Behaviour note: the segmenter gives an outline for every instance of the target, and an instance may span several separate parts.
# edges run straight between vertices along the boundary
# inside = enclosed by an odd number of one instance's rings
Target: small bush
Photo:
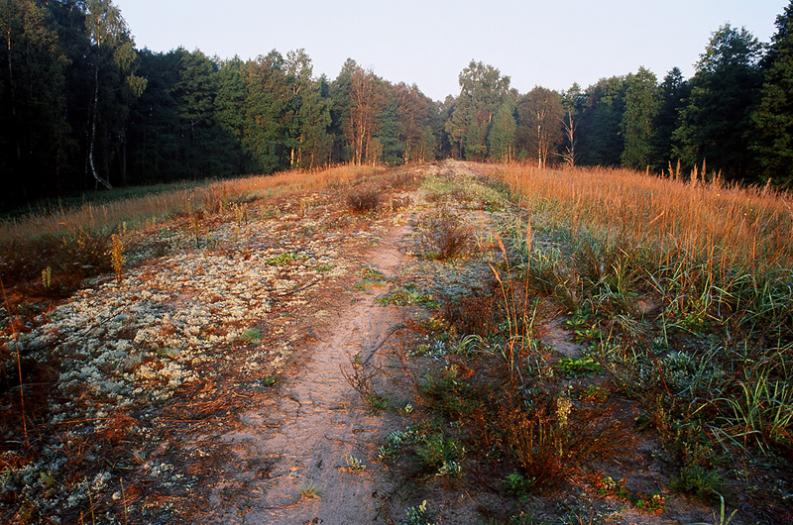
[[[513,472],[505,477],[504,482],[505,490],[509,495],[517,497],[522,497],[526,495],[532,487],[534,480],[529,478],[527,478],[518,472]]]
[[[569,475],[574,469],[593,457],[604,457],[614,452],[618,443],[623,447],[626,435],[607,409],[599,410],[584,406],[574,406],[567,397],[539,396],[531,402],[518,405],[506,401],[491,423],[506,437],[507,448],[527,478],[533,480],[534,486],[546,488],[555,486]]]
[[[568,376],[580,376],[600,373],[602,370],[602,366],[595,359],[590,356],[586,356],[584,357],[573,358],[565,357],[560,359],[556,366],[562,373]]]
[[[444,476],[457,477],[461,475],[462,471],[462,466],[461,462],[465,454],[465,449],[459,441],[445,436],[441,433],[435,433],[426,436],[422,439],[416,448],[416,453],[424,465],[427,469],[434,472],[436,476]]]
[[[405,518],[400,521],[400,525],[435,525],[434,517],[429,512],[427,509],[427,502],[425,499],[421,504],[415,507],[412,507],[407,510]]]
[[[365,213],[376,209],[380,202],[380,191],[376,187],[369,185],[362,185],[350,188],[347,192],[345,199],[348,208],[354,213]]]
[[[443,302],[443,316],[445,320],[462,334],[471,334],[486,337],[496,331],[498,323],[497,315],[500,311],[494,290],[491,294],[483,295],[471,295],[449,300]]]
[[[464,255],[473,239],[472,231],[462,220],[459,216],[447,208],[443,208],[434,214],[428,217],[423,225],[423,233],[422,243],[426,256],[431,259],[435,259],[443,261],[458,258]]]
[[[717,471],[708,469],[698,464],[682,466],[678,476],[671,481],[670,486],[673,490],[686,493],[692,494],[703,500],[707,501],[715,498],[722,488],[722,479]]]

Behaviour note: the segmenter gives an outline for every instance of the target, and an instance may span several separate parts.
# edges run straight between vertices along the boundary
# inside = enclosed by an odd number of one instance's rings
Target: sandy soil
[[[399,332],[406,315],[405,308],[379,305],[374,301],[382,291],[382,287],[374,287],[356,294],[351,303],[335,312],[329,327],[304,349],[305,362],[294,364],[289,372],[290,377],[268,405],[258,407],[240,417],[245,425],[223,436],[242,460],[266,457],[270,467],[264,479],[249,480],[250,494],[242,509],[228,508],[218,522],[226,523],[242,514],[241,523],[293,524],[298,523],[365,523],[378,521],[379,497],[386,482],[381,469],[366,468],[374,459],[383,435],[389,428],[388,416],[374,414],[343,376],[342,369],[350,371],[353,356],[359,353],[367,368],[378,367],[388,360],[387,349],[399,339]],[[398,226],[389,232],[380,245],[364,256],[368,266],[380,272],[388,279],[396,277],[407,256],[400,245],[410,226]],[[355,458],[361,462],[364,470],[350,469],[348,458]],[[249,477],[248,473],[240,472],[240,480]]]

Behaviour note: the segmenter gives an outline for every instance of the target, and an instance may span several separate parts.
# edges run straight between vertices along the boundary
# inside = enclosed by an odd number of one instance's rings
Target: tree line
[[[250,60],[215,58],[181,48],[164,53],[136,48],[120,10],[109,0],[6,0],[0,3],[0,64],[0,165],[5,187],[0,203],[6,205],[91,188],[317,167],[340,162],[398,164],[450,157],[475,160],[536,162],[539,166],[566,164],[620,166],[657,171],[679,161],[684,168],[707,163],[708,171],[751,182],[770,179],[784,186],[793,183],[793,0],[776,20],[777,31],[770,44],[762,44],[746,30],[723,25],[713,35],[689,80],[675,67],[660,82],[649,69],[603,79],[584,89],[576,84],[560,92],[538,86],[523,95],[510,86],[510,78],[493,67],[473,60],[459,75],[460,94],[436,103],[413,84],[391,83],[348,59],[335,79],[314,75],[310,57],[302,50],[269,53]]]

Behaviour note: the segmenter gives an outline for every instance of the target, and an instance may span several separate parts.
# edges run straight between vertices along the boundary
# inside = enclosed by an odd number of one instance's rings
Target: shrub
[[[416,453],[426,468],[434,472],[436,476],[445,476],[456,477],[461,475],[462,471],[462,466],[461,462],[465,454],[465,449],[459,441],[445,436],[441,433],[434,433],[424,437],[420,442],[416,448]]]
[[[593,457],[603,458],[614,452],[618,443],[624,447],[626,434],[609,410],[573,404],[569,397],[540,395],[536,398],[522,403],[506,400],[491,423],[504,436],[508,451],[521,468],[523,475],[532,480],[535,486],[547,488],[555,486],[569,475],[571,471]]]
[[[678,476],[671,481],[670,486],[673,490],[686,493],[692,494],[703,500],[710,500],[716,497],[721,490],[722,480],[717,471],[708,469],[698,464],[682,466]]]
[[[442,208],[437,212],[428,217],[423,225],[422,244],[427,258],[444,261],[460,257],[465,254],[473,238],[472,231],[457,214],[447,208]]]
[[[363,213],[371,211],[377,208],[380,202],[380,193],[379,189],[371,185],[358,185],[350,188],[347,192],[345,199],[348,208],[354,213]]]
[[[429,512],[427,508],[427,502],[425,499],[419,506],[408,508],[404,519],[400,521],[400,525],[435,525],[434,517]]]
[[[457,299],[451,299],[443,302],[443,316],[446,321],[453,326],[462,334],[471,334],[486,337],[497,329],[497,314],[499,310],[494,290],[488,295],[471,295],[463,296]]]

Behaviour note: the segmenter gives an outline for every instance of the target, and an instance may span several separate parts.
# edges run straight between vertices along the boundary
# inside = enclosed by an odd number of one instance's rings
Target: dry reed
[[[793,195],[766,187],[743,187],[733,184],[726,184],[718,178],[706,182],[695,176],[687,180],[675,176],[655,177],[625,169],[583,168],[557,170],[515,165],[476,165],[475,169],[500,180],[519,196],[523,205],[531,211],[544,214],[554,222],[567,226],[576,234],[583,228],[590,230],[598,229],[605,238],[634,249],[650,248],[661,267],[681,258],[704,260],[715,270],[725,271],[735,268],[756,272],[793,266]]]

